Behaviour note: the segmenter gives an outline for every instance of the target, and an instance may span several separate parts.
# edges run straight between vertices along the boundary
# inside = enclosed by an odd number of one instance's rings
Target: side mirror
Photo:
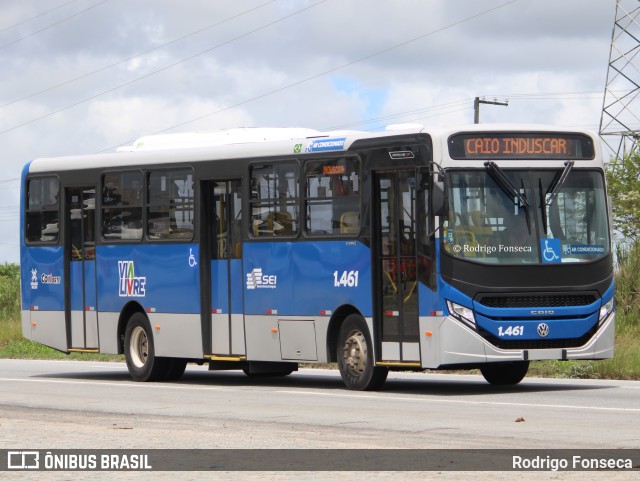
[[[439,180],[433,182],[432,193],[432,204],[433,212],[434,216],[443,216],[445,208],[445,197],[444,182]]]

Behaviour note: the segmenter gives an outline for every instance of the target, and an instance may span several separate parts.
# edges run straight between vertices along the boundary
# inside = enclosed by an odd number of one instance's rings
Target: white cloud
[[[182,99],[178,102],[174,99],[136,96],[128,98],[118,98],[111,100],[100,100],[91,103],[87,113],[87,124],[84,130],[86,134],[100,137],[103,143],[103,147],[118,145],[123,142],[131,141],[148,133],[163,130],[170,126],[179,124],[221,110],[222,106],[216,102],[194,98]],[[213,130],[224,128],[230,125],[241,125],[251,123],[251,118],[243,111],[239,109],[223,113],[224,115],[207,118],[201,122],[193,122],[188,130],[202,130],[202,128]]]

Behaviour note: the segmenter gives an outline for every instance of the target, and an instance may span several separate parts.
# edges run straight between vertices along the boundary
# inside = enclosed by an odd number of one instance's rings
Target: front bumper
[[[499,362],[537,360],[592,360],[613,358],[614,351],[615,312],[612,312],[595,333],[584,345],[570,348],[536,349],[503,349],[496,347],[470,328],[459,321],[450,316],[442,317],[420,317],[420,339],[421,361],[423,368],[435,369],[447,366],[483,364],[489,362]]]

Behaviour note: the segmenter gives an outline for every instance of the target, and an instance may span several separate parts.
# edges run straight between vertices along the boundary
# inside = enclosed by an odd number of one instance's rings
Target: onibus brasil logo
[[[135,277],[134,262],[132,261],[118,261],[119,281],[119,297],[144,297],[146,294],[146,277]]]

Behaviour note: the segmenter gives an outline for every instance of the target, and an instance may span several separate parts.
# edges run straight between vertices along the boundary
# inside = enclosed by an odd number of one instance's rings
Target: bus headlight
[[[614,298],[612,297],[611,299],[600,308],[599,317],[599,324],[602,324],[613,310],[614,302]]]
[[[451,316],[464,323],[470,326],[475,328],[475,318],[473,312],[473,310],[447,300],[446,302],[448,310]]]

